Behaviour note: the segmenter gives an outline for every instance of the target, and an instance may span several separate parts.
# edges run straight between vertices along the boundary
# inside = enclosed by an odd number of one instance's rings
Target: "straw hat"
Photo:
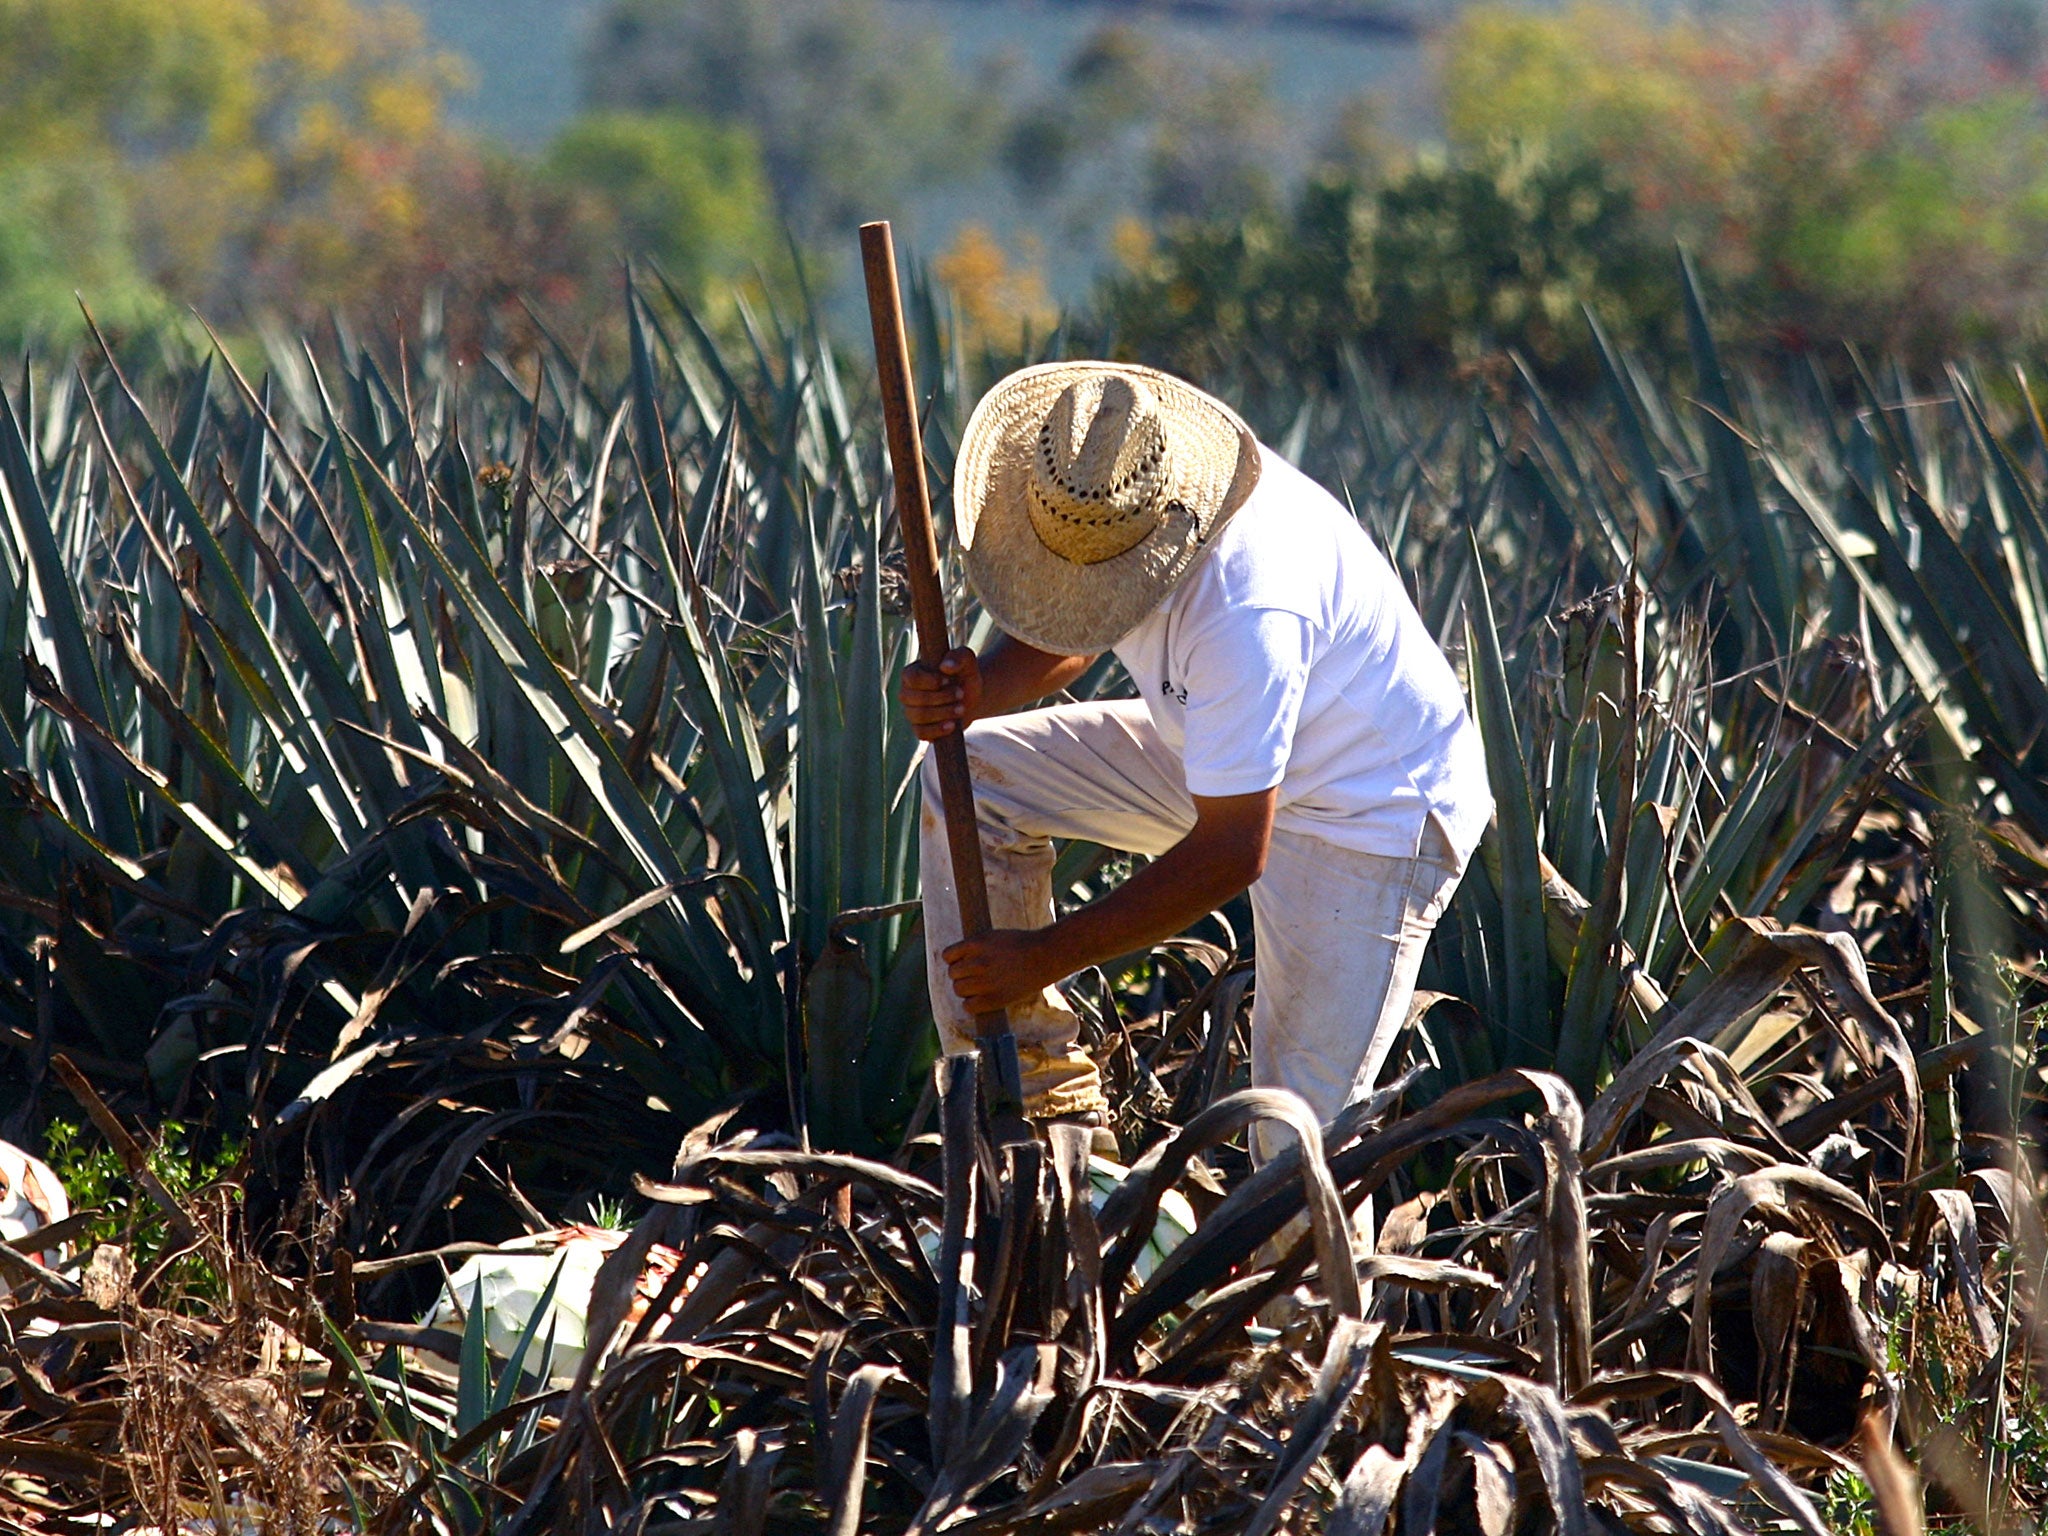
[[[1125,636],[1163,601],[1257,484],[1260,463],[1256,441],[1245,423],[1223,403],[1177,378],[1148,368],[1101,362],[1070,362],[1026,368],[1003,379],[978,404],[961,439],[953,485],[955,515],[969,581],[1002,630],[1039,649],[1070,655],[1097,654]]]

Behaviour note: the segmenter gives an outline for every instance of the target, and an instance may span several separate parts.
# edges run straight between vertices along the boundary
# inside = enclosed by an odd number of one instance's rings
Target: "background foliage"
[[[1649,229],[1687,244],[1769,338],[1794,343],[1846,335],[1883,350],[1931,353],[1981,341],[2027,345],[2040,336],[2048,278],[2041,256],[2048,205],[2048,118],[2044,118],[2037,45],[1971,34],[1928,7],[1801,7],[1731,27],[1680,12],[1658,21],[1622,6],[1579,3],[1547,15],[1483,5],[1463,12],[1445,43],[1444,106],[1451,144],[1466,152],[1517,139],[1597,160],[1633,192]]]
[[[378,326],[434,300],[465,357],[490,339],[531,348],[531,307],[572,331],[613,321],[618,258],[654,259],[696,304],[738,290],[794,300],[797,251],[826,290],[846,276],[843,232],[861,218],[899,211],[908,192],[951,186],[963,212],[945,271],[977,343],[1010,346],[1049,323],[1043,265],[1055,250],[1107,252],[1082,311],[1103,344],[1198,373],[1246,352],[1332,377],[1342,348],[1354,345],[1408,377],[1522,353],[1556,386],[1584,391],[1598,367],[1576,316],[1589,307],[1616,338],[1663,362],[1678,357],[1668,250],[1685,244],[1722,309],[1724,342],[1743,354],[1819,350],[1840,339],[1927,364],[1961,348],[2025,348],[2040,339],[2048,296],[2048,128],[2034,0],[1650,10],[1619,0],[1530,9],[1492,2],[1462,6],[1429,45],[1443,120],[1441,143],[1407,144],[1384,129],[1364,94],[1303,135],[1256,69],[1166,43],[1137,23],[1105,23],[1062,57],[955,63],[942,40],[874,0],[614,0],[593,16],[582,74],[585,115],[529,156],[471,139],[448,122],[457,69],[401,7],[355,1],[188,0],[158,8],[111,0],[19,0],[0,15],[0,183],[10,215],[0,233],[0,335],[77,336],[76,289],[108,324],[181,329],[187,305],[242,333],[339,310]]]

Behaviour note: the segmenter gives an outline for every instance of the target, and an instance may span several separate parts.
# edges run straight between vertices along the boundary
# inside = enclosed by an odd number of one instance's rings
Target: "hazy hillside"
[[[518,144],[542,142],[576,110],[577,61],[582,30],[602,0],[411,0],[439,42],[463,56],[470,64],[472,89],[459,105],[463,116],[477,126]]]
[[[1346,26],[1303,26],[1298,18],[1319,8],[1355,23],[1374,0],[905,0],[880,0],[884,11],[903,28],[944,35],[964,74],[1000,60],[999,74],[1020,97],[1036,94],[1086,37],[1109,20],[1126,19],[1175,49],[1260,68],[1283,115],[1280,143],[1303,158],[1328,140],[1331,123],[1346,102],[1370,93],[1388,134],[1412,141],[1430,138],[1437,122],[1431,75],[1419,38]],[[438,40],[470,60],[473,86],[457,107],[465,121],[514,145],[542,145],[577,110],[584,35],[604,8],[604,0],[415,0]],[[1104,258],[1104,224],[1090,234],[1042,226],[1044,209],[1027,206],[1010,180],[992,171],[971,182],[934,186],[893,211],[904,239],[927,255],[944,249],[969,220],[989,227],[1011,249],[1031,251],[1057,294],[1071,298],[1083,289]],[[2047,0],[1934,0],[2024,76],[2048,61]],[[1648,0],[1658,10],[1686,5],[1707,17],[1790,11],[1811,0]],[[1440,23],[1456,12],[1460,0],[1387,0],[1380,14]],[[1224,13],[1238,7],[1294,14],[1296,22],[1234,20]]]
[[[1347,101],[1369,91],[1382,102],[1385,128],[1402,137],[1425,137],[1433,123],[1433,108],[1419,46],[1412,37],[1297,25],[1197,19],[1142,4],[1125,7],[1060,0],[883,0],[884,9],[903,26],[944,34],[964,70],[1000,58],[1014,87],[1025,93],[1058,70],[1087,35],[1120,13],[1176,48],[1262,68],[1287,119],[1287,141],[1304,155],[1327,139],[1335,115]],[[457,105],[462,117],[478,128],[522,147],[542,144],[576,111],[584,31],[601,11],[603,0],[415,0],[438,40],[470,60],[473,88]],[[963,223],[980,222],[1009,243],[1025,243],[1035,254],[1055,292],[1071,297],[1083,290],[1104,255],[1097,245],[1037,234],[1033,215],[1008,180],[993,172],[972,182],[935,187],[898,212],[902,237],[927,254],[948,246]]]
[[[1177,46],[1218,52],[1270,69],[1275,95],[1310,120],[1363,89],[1386,93],[1393,127],[1412,131],[1427,127],[1429,109],[1414,44],[1401,38],[1280,24],[1258,25],[1161,13],[1151,6],[1089,5],[1066,0],[884,0],[884,8],[908,25],[945,33],[963,64],[1004,53],[1025,73],[1057,66],[1082,37],[1120,12]],[[466,119],[515,143],[542,142],[575,108],[581,35],[603,0],[413,0],[437,38],[472,63],[474,90],[461,106]]]

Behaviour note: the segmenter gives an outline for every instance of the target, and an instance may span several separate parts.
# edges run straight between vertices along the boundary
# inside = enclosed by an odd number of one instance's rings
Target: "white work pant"
[[[1415,859],[1356,852],[1296,831],[1274,829],[1263,875],[1250,889],[1257,952],[1251,1071],[1254,1084],[1292,1089],[1326,1125],[1346,1104],[1369,1093],[1403,1026],[1426,944],[1462,873],[1463,863],[1432,817]],[[994,926],[1035,929],[1053,921],[1053,838],[1081,839],[1154,857],[1180,841],[1195,820],[1179,757],[1161,739],[1142,700],[1064,705],[978,721],[966,732]],[[1029,1111],[1034,1117],[1105,1108],[1098,1071],[1079,1045],[1077,1017],[1055,988],[1011,1009]],[[952,988],[941,954],[961,933],[933,760],[928,757],[922,775],[921,861],[932,1002],[943,1049],[950,1054],[974,1049],[974,1021]],[[1281,1144],[1261,1134],[1261,1154]]]

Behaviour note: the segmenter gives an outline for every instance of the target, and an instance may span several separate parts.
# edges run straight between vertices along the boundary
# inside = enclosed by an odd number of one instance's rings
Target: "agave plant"
[[[316,1232],[301,1249],[302,1279],[281,1280],[200,1207],[159,1192],[166,1214],[233,1277],[196,1319],[156,1271],[138,1278],[100,1252],[81,1282],[33,1265],[4,1305],[16,1381],[0,1455],[43,1519],[96,1518],[112,1481],[163,1512],[237,1499],[251,1516],[343,1520],[355,1529],[551,1530],[715,1519],[734,1530],[1336,1529],[1799,1530],[1822,1536],[1821,1491],[1857,1476],[1918,1498],[1888,1425],[1930,1448],[1928,1473],[1973,1519],[2005,1518],[1984,1500],[1986,1465],[1950,1423],[1930,1415],[1932,1375],[2005,1369],[1998,1310],[2027,1330],[2039,1316],[2043,1193],[2030,1172],[1976,1199],[1899,1175],[1919,1141],[1916,1084],[1938,1080],[1949,1059],[1869,1073],[1810,1033],[1786,1053],[1769,1103],[1750,1095],[1717,1039],[1809,989],[1843,1002],[1843,1034],[1876,1061],[1892,1055],[1890,1017],[1867,990],[1855,945],[1761,928],[1590,1103],[1556,1075],[1516,1068],[1418,1100],[1419,1069],[1322,1129],[1285,1093],[1228,1093],[1152,1148],[1098,1211],[1080,1128],[992,1157],[978,1136],[972,1059],[951,1059],[940,1080],[939,1130],[890,1163],[815,1150],[717,1118],[694,1130],[591,1286],[583,1357],[567,1387],[525,1390],[551,1351],[531,1322],[495,1368],[480,1281],[456,1333],[374,1320],[360,1309],[381,1275],[470,1251],[399,1256],[359,1266]],[[1205,1164],[1258,1118],[1278,1118],[1297,1142],[1257,1173],[1220,1182]],[[1143,1279],[1135,1263],[1161,1198],[1176,1188],[1204,1212],[1196,1230]],[[1354,1246],[1354,1214],[1374,1199],[1387,1209],[1374,1253]],[[152,1458],[136,1455],[131,1430],[146,1417],[169,1436]],[[1435,1150],[1448,1173],[1418,1184],[1415,1158]],[[290,1422],[312,1427],[282,1452],[273,1441]]]
[[[354,1188],[360,1245],[409,1245],[439,1219],[472,1157],[501,1141],[558,1188],[622,1180],[664,1142],[663,1123],[748,1094],[830,1145],[873,1146],[909,1115],[930,1057],[912,887],[911,737],[885,706],[905,627],[889,608],[876,491],[830,350],[807,328],[760,347],[744,384],[692,318],[635,297],[629,309],[630,370],[604,398],[565,353],[543,360],[530,394],[499,370],[479,383],[433,354],[388,366],[344,334],[332,358],[278,356],[259,385],[222,357],[192,374],[132,383],[113,360],[50,385],[30,374],[0,412],[0,621],[12,637],[0,679],[11,796],[0,878],[8,895],[7,1008],[31,1089],[59,1045],[108,1088],[169,1108],[199,1098],[225,1126],[310,1136],[328,1189]],[[594,1119],[619,1133],[599,1144],[563,1132]]]
[[[1986,1027],[2011,1039],[2018,1018],[1999,966],[2048,940],[2033,730],[2044,673],[2036,641],[2038,531],[2048,449],[2023,376],[1997,408],[1961,368],[1936,392],[1849,363],[1846,413],[1826,381],[1732,378],[1719,357],[1696,280],[1686,270],[1692,377],[1666,385],[1594,330],[1605,379],[1600,401],[1565,412],[1525,370],[1497,408],[1386,393],[1361,365],[1342,395],[1278,406],[1293,449],[1352,500],[1410,579],[1426,620],[1463,659],[1487,748],[1499,818],[1441,930],[1423,985],[1477,1006],[1429,1026],[1433,1059],[1455,1079],[1512,1064],[1557,1068],[1584,1094],[1611,1078],[1650,1035],[1650,1020],[1713,976],[1754,919],[1841,929],[1875,897],[1894,915],[1867,939],[1870,960],[1908,994],[1931,962],[1937,979],[1925,1010],[1909,998],[1906,1023],[1927,1047],[1946,1047]],[[1957,1167],[1954,1111],[1936,1102],[1937,1161]]]

